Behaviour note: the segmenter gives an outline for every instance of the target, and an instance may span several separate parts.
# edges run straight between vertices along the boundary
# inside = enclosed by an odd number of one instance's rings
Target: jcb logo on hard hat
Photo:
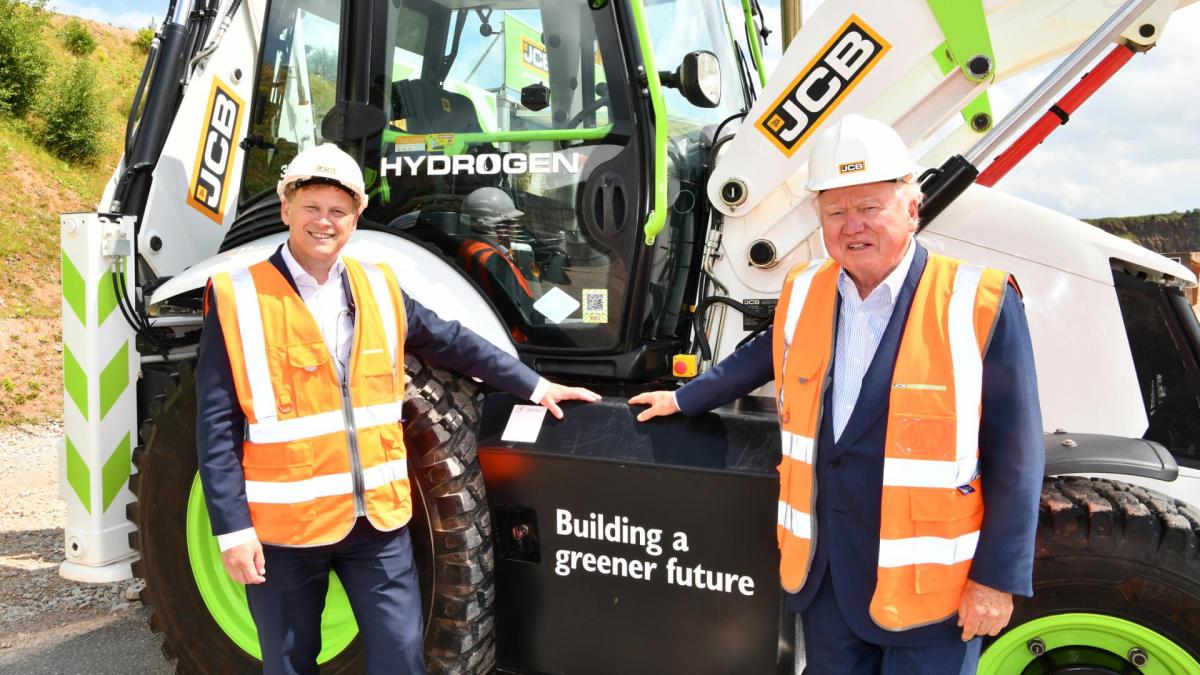
[[[223,219],[228,187],[236,146],[235,139],[240,135],[242,100],[215,77],[209,99],[208,110],[190,184],[187,202],[199,211],[219,224]]]
[[[832,39],[827,42],[817,55],[801,72],[758,120],[755,125],[764,134],[789,158],[796,150],[891,47],[857,16],[851,15]]]
[[[855,162],[847,163],[839,165],[839,174],[843,174],[862,171],[866,169],[864,160]]]

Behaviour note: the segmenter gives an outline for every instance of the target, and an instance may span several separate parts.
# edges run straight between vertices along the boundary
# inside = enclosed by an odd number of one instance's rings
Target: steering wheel
[[[610,106],[610,98],[601,96],[597,98],[583,108],[571,118],[563,128],[568,129],[578,127],[588,115],[596,112],[601,108]]]

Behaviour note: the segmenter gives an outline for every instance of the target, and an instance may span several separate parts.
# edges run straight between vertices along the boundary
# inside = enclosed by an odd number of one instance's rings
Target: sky
[[[1178,11],[1169,22],[1157,47],[1134,57],[1131,62],[1032,154],[997,184],[997,188],[1079,218],[1137,215],[1200,208],[1200,90],[1188,65],[1200,62],[1200,2]],[[169,0],[50,0],[57,11],[134,29],[161,21]],[[1021,96],[1054,68],[1052,63],[992,88],[993,107],[1000,116],[1017,103]],[[764,58],[772,64],[780,57],[778,0],[760,0],[769,27],[775,30]],[[728,0],[733,20],[740,21],[740,1]],[[804,1],[805,15],[815,10],[822,0]]]

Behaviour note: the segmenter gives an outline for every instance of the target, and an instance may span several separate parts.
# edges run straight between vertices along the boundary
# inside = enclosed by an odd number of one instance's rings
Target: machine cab
[[[362,159],[370,201],[359,227],[383,230],[431,245],[488,298],[527,360],[541,354],[540,370],[571,372],[570,356],[613,355],[612,377],[665,372],[668,349],[646,350],[648,342],[674,346],[688,334],[684,297],[697,281],[698,259],[707,217],[702,180],[707,151],[703,132],[748,106],[746,76],[731,48],[728,23],[721,6],[695,0],[647,2],[641,28],[627,3],[579,0],[526,0],[477,4],[446,0],[407,0],[339,3],[332,0],[276,0],[270,5],[252,110],[240,212],[253,214],[257,203],[270,200],[280,170],[301,148],[332,141]],[[708,50],[719,63],[720,102],[711,108],[693,105],[674,89],[662,89],[669,119],[656,121],[644,68],[646,47],[652,47],[659,68],[674,70],[691,50]],[[643,229],[654,209],[667,211],[666,230],[648,247]],[[655,204],[655,167],[666,163],[667,203]],[[655,124],[668,125],[666,151],[655,149]],[[224,247],[237,243],[239,228],[235,225]]]

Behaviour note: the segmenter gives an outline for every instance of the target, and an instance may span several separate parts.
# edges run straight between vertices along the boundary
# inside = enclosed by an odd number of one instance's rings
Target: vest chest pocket
[[[398,399],[396,373],[385,350],[381,348],[375,349],[367,348],[355,356],[355,366],[365,404],[370,405],[389,403]]]
[[[242,463],[247,481],[291,482],[311,478],[313,474],[313,457],[311,444],[307,441],[295,441],[287,443],[245,444]]]
[[[890,416],[888,433],[889,447],[885,450],[888,458],[911,459],[953,460],[956,452],[956,419],[951,417],[894,413]]]
[[[780,407],[780,421],[784,424],[786,429],[808,435],[811,429],[815,430],[816,418],[821,402],[822,380],[826,371],[826,363],[822,360],[810,357],[805,359],[806,354],[796,354],[798,350],[793,348],[789,354],[789,360],[785,367],[782,399]]]
[[[324,341],[289,345],[285,349],[285,373],[283,379],[288,391],[279,393],[281,406],[280,414],[288,414],[291,410],[284,410],[286,396],[290,396],[294,406],[300,409],[296,414],[301,415],[340,409],[340,391],[332,361],[332,357]]]

